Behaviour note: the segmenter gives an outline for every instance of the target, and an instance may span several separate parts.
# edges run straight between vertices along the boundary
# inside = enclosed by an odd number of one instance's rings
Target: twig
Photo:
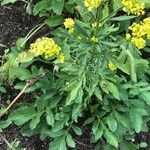
[[[11,144],[2,136],[4,135],[1,135],[1,137],[10,149],[15,150]]]
[[[85,147],[87,147],[90,148],[88,147],[92,148],[93,146],[85,144],[80,142],[75,139],[74,140],[76,143]]]
[[[47,74],[44,73],[42,74],[41,74],[30,80],[28,80],[26,84],[20,92],[15,98],[9,105],[2,113],[1,115],[0,113],[0,119],[5,113],[9,112],[8,111],[16,101],[20,98],[23,93],[25,93],[25,90],[32,85],[42,78]]]

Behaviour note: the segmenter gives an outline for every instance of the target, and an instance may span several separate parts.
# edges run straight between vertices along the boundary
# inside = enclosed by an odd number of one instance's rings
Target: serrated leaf
[[[105,131],[105,136],[108,143],[116,148],[118,148],[118,140],[116,136],[111,132],[108,130]]]
[[[69,147],[74,148],[75,148],[75,143],[71,135],[68,133],[66,137],[66,142]]]

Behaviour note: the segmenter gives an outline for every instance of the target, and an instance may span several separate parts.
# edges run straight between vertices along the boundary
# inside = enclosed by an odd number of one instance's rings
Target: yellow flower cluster
[[[73,33],[74,29],[74,25],[75,23],[73,19],[71,18],[66,18],[64,22],[64,25],[66,29],[68,29],[69,34],[70,33]]]
[[[98,43],[98,38],[94,36],[91,38],[91,40],[92,42],[97,43]]]
[[[110,60],[108,64],[109,69],[113,71],[117,69],[115,65],[116,64],[113,64]]]
[[[128,32],[128,34],[126,34],[126,38],[127,40],[131,40],[132,44],[133,43],[140,49],[144,48],[146,44],[146,40],[144,39],[150,39],[150,18],[147,18],[145,19],[139,23],[133,23],[129,28],[131,31],[131,36]]]
[[[123,0],[121,1],[123,6],[124,6],[123,11],[127,12],[129,14],[140,15],[144,14],[144,3],[137,2],[139,1],[137,0]]]
[[[61,49],[52,38],[44,37],[40,37],[42,38],[37,39],[35,42],[30,45],[30,47],[29,52],[35,54],[33,55],[38,56],[40,55],[45,57],[46,58],[53,57],[51,56],[56,56],[60,59],[61,63],[64,63],[64,57],[62,53],[61,54]]]
[[[98,8],[102,1],[103,0],[84,0],[84,5],[87,7],[88,11],[92,11],[94,9]]]

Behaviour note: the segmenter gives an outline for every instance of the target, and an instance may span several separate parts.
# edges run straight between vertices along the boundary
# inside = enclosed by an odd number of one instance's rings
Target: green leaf
[[[111,82],[107,82],[107,86],[109,91],[112,93],[115,98],[120,100],[120,97],[119,92],[116,86]]]
[[[6,93],[6,89],[4,87],[0,86],[0,92],[5,93]]]
[[[146,104],[150,106],[150,92],[145,92],[147,91],[140,93],[139,95],[146,103]]]
[[[105,131],[105,136],[108,143],[116,148],[118,148],[118,140],[116,136],[111,132],[108,130]]]
[[[10,3],[14,3],[19,0],[3,0],[1,3],[2,6]]]
[[[136,145],[130,142],[124,142],[120,144],[120,150],[137,150],[138,149]]]
[[[81,134],[82,136],[82,130],[77,126],[73,125],[72,128],[76,134],[80,136]]]
[[[70,93],[67,98],[65,106],[66,105],[70,105],[75,98],[76,98],[78,94],[78,90],[79,90],[82,84],[82,81],[78,82],[77,82],[75,86]]]
[[[71,135],[68,133],[66,137],[66,142],[69,147],[74,148],[75,148],[75,143]]]
[[[97,98],[102,101],[102,93],[99,87],[96,87],[94,93]]]
[[[115,132],[117,128],[117,122],[114,115],[113,114],[112,112],[107,118],[107,122],[109,129],[113,132]]]
[[[46,11],[51,9],[51,1],[47,0],[42,0],[40,1],[34,5],[33,12],[34,16],[35,15],[45,12],[46,14]]]
[[[49,150],[67,150],[66,146],[65,137],[66,136],[61,136],[63,137],[56,138],[52,143],[51,142],[49,146]]]
[[[140,145],[141,148],[145,148],[149,146],[148,145],[146,142],[141,142]]]
[[[95,139],[96,141],[100,139],[102,137],[103,133],[103,128],[101,127],[99,127],[95,135]]]
[[[99,120],[95,121],[92,127],[92,131],[95,136],[99,127],[99,121],[97,121]]]
[[[130,119],[133,126],[136,132],[139,133],[142,129],[143,122],[141,113],[139,113],[141,112],[137,109],[134,108],[130,110]]]
[[[33,108],[35,107],[29,106],[31,107],[26,106],[22,106],[24,107],[21,107],[18,109],[14,111],[9,115],[9,119],[15,123],[17,125],[22,125],[32,119],[36,113],[35,109]]]
[[[59,15],[61,15],[61,14],[63,10],[64,4],[64,0],[52,0],[52,8],[55,13]]]
[[[0,129],[4,129],[9,126],[12,122],[12,121],[8,119],[9,120],[4,121],[0,121]]]
[[[40,118],[42,114],[40,113],[38,114],[32,118],[31,122],[30,123],[30,127],[32,130],[36,128],[40,121]]]
[[[116,21],[120,21],[129,20],[134,18],[138,16],[129,16],[123,15],[125,16],[114,17],[109,19],[109,20]]]
[[[52,126],[54,126],[54,116],[50,109],[51,108],[47,108],[46,113],[46,119],[48,124]]]
[[[31,74],[29,70],[23,67],[17,67],[15,68],[10,68],[10,75],[13,76],[14,76],[20,79],[21,80],[26,80],[30,78],[31,78]]]
[[[46,20],[45,21],[46,24],[50,27],[54,27],[62,24],[63,22],[63,17],[58,15],[56,15]]]

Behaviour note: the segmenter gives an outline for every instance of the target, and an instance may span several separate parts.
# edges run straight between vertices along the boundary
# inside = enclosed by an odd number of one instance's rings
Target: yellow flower
[[[146,41],[142,38],[133,37],[131,40],[131,42],[135,44],[139,49],[143,49],[145,47],[146,43]]]
[[[115,65],[114,65],[110,60],[108,64],[109,69],[113,71],[117,69]]]
[[[131,35],[128,33],[124,36],[126,36],[126,40],[130,40],[131,39]]]
[[[91,40],[92,42],[97,43],[98,43],[98,38],[94,36],[91,38]]]
[[[39,56],[40,55],[45,57],[46,58],[47,58],[54,56],[59,55],[59,54],[61,50],[61,49],[55,42],[52,38],[44,37],[37,39],[35,42],[30,45],[30,47],[29,52],[33,53],[35,56]]]
[[[141,3],[137,0],[123,0],[121,1],[123,6],[124,6],[123,11],[127,12],[129,14],[139,15],[143,15],[144,13],[144,3]]]
[[[84,5],[87,7],[88,11],[92,11],[94,9],[98,8],[102,1],[103,0],[84,0]]]
[[[66,18],[64,22],[64,25],[66,29],[68,29],[73,28],[75,23],[73,19],[71,18]]]
[[[129,40],[131,39],[131,42],[136,45],[139,49],[143,49],[146,45],[146,39],[150,39],[150,18],[145,18],[144,20],[139,23],[133,23],[129,28],[131,31],[131,36],[130,34],[126,34],[126,39]]]
[[[60,62],[63,63],[65,62],[65,56],[61,53],[59,56]]]

